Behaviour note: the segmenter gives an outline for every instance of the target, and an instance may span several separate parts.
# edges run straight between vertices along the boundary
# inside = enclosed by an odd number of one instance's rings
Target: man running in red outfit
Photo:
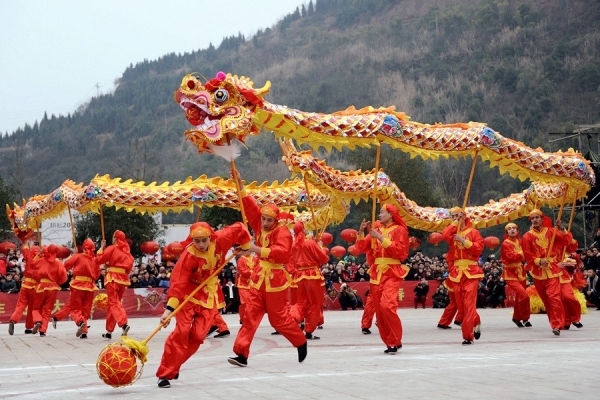
[[[65,267],[67,271],[73,269],[73,274],[70,283],[70,298],[69,302],[70,308],[70,315],[77,326],[76,336],[86,340],[88,331],[87,322],[90,317],[92,305],[94,297],[94,291],[98,289],[94,283],[98,278],[100,274],[100,269],[95,259],[95,246],[93,241],[89,238],[84,241],[83,246],[84,252],[75,254],[65,262]]]
[[[512,321],[520,328],[525,327],[530,327],[533,325],[529,322],[530,316],[530,299],[526,290],[527,284],[526,273],[523,266],[525,259],[521,243],[521,240],[518,226],[513,223],[508,223],[505,227],[505,233],[504,240],[501,246],[500,253],[501,262],[505,265],[502,274],[502,278],[511,289],[515,292],[516,296],[514,304]]]
[[[557,263],[557,257],[562,254],[562,250],[568,244],[567,237],[563,233],[561,221],[556,220],[556,228],[544,226],[544,214],[539,209],[535,209],[530,212],[531,229],[523,235],[522,244],[524,254],[527,264],[526,268],[532,275],[536,289],[545,307],[550,324],[554,335],[560,335],[560,331],[564,326],[565,314],[561,298],[561,285],[559,279],[561,271]],[[555,237],[552,249],[549,249],[555,231]]]
[[[240,324],[243,324],[245,312],[251,285],[251,278],[254,268],[254,258],[248,255],[237,257],[237,267],[238,275],[236,285],[238,288],[240,299],[239,314]]]
[[[166,309],[161,317],[162,324],[185,298],[189,296],[198,285],[208,280],[207,284],[192,297],[176,315],[176,324],[175,328],[165,341],[164,350],[160,365],[156,373],[159,388],[165,388],[170,387],[170,380],[178,378],[181,366],[197,351],[207,335],[218,312],[218,296],[217,291],[219,287],[218,276],[210,277],[225,260],[228,251],[234,244],[240,244],[242,249],[247,249],[251,239],[250,234],[242,223],[235,223],[216,232],[206,222],[197,222],[191,226],[188,240],[182,243],[185,249],[176,264],[171,275]]]
[[[475,339],[479,339],[481,331],[480,327],[481,323],[476,307],[477,296],[479,280],[484,276],[483,271],[478,264],[478,260],[482,253],[484,246],[483,239],[479,231],[472,227],[471,221],[461,207],[454,207],[450,211],[453,222],[444,229],[442,233],[444,240],[449,244],[449,250],[447,254],[447,261],[449,265],[449,279],[452,283],[458,309],[463,317],[461,327],[463,338],[462,345],[471,345]],[[458,228],[459,224],[461,228],[459,232]]]
[[[24,273],[24,277],[16,306],[14,311],[10,318],[9,323],[8,331],[10,335],[14,335],[14,325],[19,322],[25,309],[27,308],[27,312],[25,326],[25,334],[31,334],[34,326],[33,315],[34,303],[35,305],[36,290],[39,283],[35,274],[36,268],[35,260],[38,256],[39,248],[36,246],[32,246],[32,240],[27,240],[22,250],[26,265]]]
[[[61,286],[67,279],[67,274],[64,266],[62,262],[56,259],[56,255],[58,251],[58,246],[52,244],[44,249],[44,257],[34,261],[35,275],[39,281],[33,313],[34,325],[31,333],[35,334],[39,331],[41,336],[46,336],[46,333],[52,310],[56,300],[57,292],[61,290]]]
[[[125,235],[122,231],[116,230],[112,237],[113,244],[107,247],[105,241],[102,241],[101,247],[96,258],[97,265],[107,264],[107,271],[104,282],[108,298],[108,306],[105,326],[107,332],[101,336],[111,340],[114,329],[117,324],[122,330],[121,336],[127,336],[130,326],[127,324],[128,320],[126,312],[121,302],[125,290],[130,284],[129,275],[133,266],[134,259],[130,253],[130,248]]]
[[[292,250],[293,255],[290,264],[295,273],[294,274],[298,286],[297,301],[292,307],[292,313],[297,321],[305,321],[304,329],[306,339],[320,339],[312,334],[320,324],[321,314],[323,308],[324,298],[324,279],[320,269],[321,265],[329,261],[329,256],[315,240],[305,238],[304,225],[302,222],[298,222],[294,225],[293,230],[295,235]]]
[[[298,352],[298,361],[302,362],[307,356],[307,341],[301,329],[289,313],[287,305],[287,289],[290,285],[292,279],[284,269],[284,264],[288,263],[291,255],[292,237],[290,232],[285,223],[279,221],[280,215],[278,207],[274,204],[270,203],[260,207],[254,198],[246,194],[241,180],[238,175],[238,184],[242,191],[242,202],[249,224],[256,236],[255,243],[250,244],[250,252],[254,252],[258,260],[256,264],[252,280],[252,286],[244,314],[244,319],[235,341],[233,349],[236,356],[228,359],[229,364],[246,367],[252,340],[265,313],[267,313],[269,321],[273,328],[291,342]]]
[[[566,242],[569,243],[564,249],[561,258],[562,262],[558,263],[558,264],[561,269],[561,274],[559,278],[561,285],[561,297],[565,314],[564,330],[569,330],[571,324],[579,329],[584,327],[581,321],[581,305],[575,296],[572,283],[573,278],[570,272],[576,270],[576,260],[567,256],[578,249],[578,244],[577,240],[573,239],[571,232],[566,232]]]
[[[404,278],[408,273],[409,268],[401,263],[408,257],[409,248],[408,231],[407,226],[395,207],[390,204],[386,204],[381,207],[379,215],[381,226],[371,230],[365,238],[364,231],[369,225],[364,219],[359,229],[359,238],[354,245],[359,253],[366,253],[370,247],[374,254],[375,273],[371,277],[370,282],[380,287],[374,293],[370,292],[369,297],[373,296],[372,300],[375,310],[380,336],[387,348],[383,353],[390,354],[395,354],[402,345],[402,323],[397,313],[398,303],[398,292]]]

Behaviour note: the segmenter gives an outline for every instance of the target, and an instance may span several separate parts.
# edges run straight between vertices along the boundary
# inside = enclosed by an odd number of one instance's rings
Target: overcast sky
[[[259,29],[270,27],[308,0],[87,0],[1,0],[0,6],[0,133],[12,132],[18,128],[41,120],[44,114],[66,115],[75,110],[93,95],[111,92],[114,88],[114,82],[128,66],[147,59],[151,61],[171,52],[183,53],[206,48],[211,42],[217,47],[224,37],[242,33],[248,39]]]

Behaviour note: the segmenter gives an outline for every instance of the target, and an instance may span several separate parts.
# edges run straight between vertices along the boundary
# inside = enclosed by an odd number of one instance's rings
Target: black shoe
[[[83,333],[82,335],[81,333],[80,339],[86,339],[88,338],[87,334]]]
[[[122,331],[121,336],[128,336],[128,333],[130,329],[130,326],[127,324],[126,324],[122,326]]]
[[[305,335],[306,339],[309,340],[318,340],[321,338],[317,336],[313,336],[312,333],[306,332]]]
[[[272,335],[279,335],[281,334],[277,331],[275,331],[270,334]]]
[[[102,336],[103,338],[110,339],[112,338],[112,333],[108,332],[104,334],[102,334]]]
[[[170,386],[170,384],[169,380],[165,379],[159,378],[158,383],[158,387],[161,388],[169,388]]]
[[[81,322],[78,326],[78,328],[76,332],[76,337],[80,337],[82,335],[83,331],[85,328],[85,322]]]
[[[454,324],[458,326],[461,326],[462,324],[462,322],[460,321],[454,321]]]
[[[366,328],[363,328],[362,331],[363,334],[368,335],[366,334],[371,334],[371,333],[370,329]]]
[[[444,329],[452,329],[452,327],[447,325],[439,324],[438,323],[437,328]]]
[[[525,321],[523,322],[524,326],[525,327],[532,327],[532,325],[529,321]]]
[[[51,320],[52,325],[55,330],[57,327],[57,322],[58,320],[54,317],[52,317]]]
[[[15,323],[12,321],[9,322],[8,331],[9,335],[14,335],[14,329]]]
[[[474,336],[475,340],[479,340],[481,336],[481,326],[480,324],[476,326],[475,325],[474,332]]]
[[[570,325],[565,325],[563,328],[563,330],[569,330],[570,329]]]
[[[298,361],[301,362],[306,358],[307,354],[307,342],[305,342],[305,343],[297,348],[298,352]]]
[[[517,327],[522,328],[524,327],[523,323],[520,321],[515,319],[511,319],[513,320],[511,321],[517,325]]]
[[[389,354],[396,354],[398,351],[398,347],[394,346],[392,347],[388,347],[385,351],[384,349],[384,353]]]
[[[470,345],[474,344],[473,343],[472,341],[468,340],[464,340],[462,343],[463,346]]]
[[[220,332],[213,337],[215,338],[222,338],[229,337],[230,335],[230,331],[228,330],[224,330],[226,331]]]
[[[320,325],[316,328],[319,329],[323,329],[323,325]]]
[[[33,329],[25,329],[24,333],[27,334],[31,334],[33,333],[32,330]]]
[[[46,335],[46,333],[44,332],[39,332],[40,337],[45,337]]]
[[[34,325],[34,326],[32,330],[32,334],[37,334],[39,330],[41,327],[41,322],[36,322]]]
[[[207,336],[211,334],[217,330],[219,328],[215,325],[212,325],[207,334]]]
[[[228,358],[228,361],[230,364],[242,367],[246,367],[247,365],[247,358],[243,356],[236,356],[238,357],[234,357]]]
[[[583,328],[583,324],[580,322],[573,322],[572,325],[580,329],[581,328]]]
[[[557,336],[561,335],[560,334],[560,329],[556,328],[553,328],[552,331],[553,334]]]

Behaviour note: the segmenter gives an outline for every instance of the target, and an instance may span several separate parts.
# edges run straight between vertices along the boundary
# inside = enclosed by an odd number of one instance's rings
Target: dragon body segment
[[[566,183],[579,193],[586,193],[595,182],[595,175],[587,160],[571,149],[566,152],[547,153],[540,149],[533,149],[520,142],[506,138],[484,124],[477,122],[432,125],[413,122],[403,113],[395,111],[393,107],[375,109],[371,106],[358,110],[353,107],[330,114],[306,112],[267,102],[263,97],[270,89],[270,81],[262,89],[254,89],[251,79],[222,73],[203,84],[194,75],[186,75],[175,95],[175,99],[186,112],[187,120],[197,128],[186,131],[186,137],[195,144],[200,152],[211,152],[211,147],[227,145],[234,139],[242,141],[249,135],[259,133],[262,128],[272,130],[277,136],[291,138],[301,144],[306,143],[316,149],[323,147],[327,150],[388,144],[392,147],[426,159],[472,156],[489,160],[491,167],[498,167],[502,174],[507,173],[516,178],[551,183]]]
[[[363,172],[359,171],[351,171],[343,172],[328,166],[325,162],[314,157],[311,151],[297,151],[291,140],[280,141],[283,154],[283,159],[292,173],[304,176],[311,183],[322,192],[332,192],[336,197],[345,198],[356,203],[362,200],[369,200],[374,190],[375,170]],[[566,190],[569,199],[576,195],[567,185],[558,183],[534,183],[528,189],[497,201],[490,200],[488,204],[466,208],[466,212],[474,225],[479,228],[483,228],[498,225],[528,215],[530,210],[543,204],[554,206],[559,205]],[[380,170],[377,174],[377,198],[381,204],[391,202],[396,206],[409,227],[427,231],[439,231],[452,222],[449,210],[444,208],[420,206],[408,198],[384,172]]]
[[[171,185],[168,181],[158,186],[155,182],[147,185],[143,182],[124,181],[104,175],[95,177],[88,185],[78,184],[68,180],[50,194],[33,196],[21,206],[14,204],[12,211],[7,204],[8,215],[14,231],[18,234],[38,229],[42,221],[61,215],[69,208],[82,212],[99,212],[100,204],[142,213],[193,211],[193,206],[208,207],[218,206],[239,209],[239,202],[235,185],[231,180],[202,176],[196,179],[189,178],[183,182],[177,182]],[[259,204],[274,203],[284,210],[295,210],[299,207],[308,207],[309,198],[303,181],[297,179],[278,182],[257,184],[253,182],[246,185],[247,192],[255,198]],[[315,187],[309,188],[310,202],[315,209],[316,226],[322,226],[327,223],[336,224],[342,222],[349,211],[349,207],[343,198],[336,198],[329,192],[322,192]],[[295,213],[296,219],[306,222],[310,230],[314,228],[312,214],[305,211]]]

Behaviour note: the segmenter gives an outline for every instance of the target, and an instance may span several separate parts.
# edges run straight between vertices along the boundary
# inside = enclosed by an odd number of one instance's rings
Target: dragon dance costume
[[[504,266],[502,273],[502,278],[506,283],[506,285],[514,291],[516,296],[513,309],[513,321],[518,327],[530,326],[529,320],[531,311],[530,306],[530,298],[526,291],[527,283],[526,272],[523,265],[525,259],[521,242],[520,234],[518,232],[518,227],[515,223],[510,223],[505,226],[505,232],[512,228],[517,229],[517,234],[513,238],[506,234],[500,249],[500,259]]]
[[[455,221],[444,229],[442,233],[443,239],[449,244],[449,250],[447,254],[447,260],[449,267],[449,277],[456,301],[459,314],[463,316],[461,327],[463,339],[463,345],[472,344],[475,338],[479,338],[481,321],[476,310],[476,305],[479,280],[483,278],[483,271],[478,264],[478,260],[482,253],[484,246],[483,238],[478,230],[473,228],[469,218],[465,218],[459,233],[457,228],[461,221]],[[462,209],[456,207],[450,210],[452,214],[463,213]],[[464,240],[464,244],[454,239],[457,233]]]
[[[190,226],[190,234],[188,240],[183,243],[186,247],[176,264],[170,278],[170,287],[168,293],[167,310],[171,312],[186,298],[190,299],[177,314],[175,328],[165,341],[164,350],[160,365],[156,373],[157,377],[162,380],[177,379],[181,366],[197,351],[207,335],[218,312],[218,291],[219,285],[217,276],[210,277],[223,262],[229,249],[236,244],[240,244],[243,249],[247,249],[251,238],[249,233],[242,223],[235,223],[216,232],[205,222],[198,222]],[[197,238],[211,238],[207,248],[203,251],[191,242]],[[210,279],[193,297],[189,296],[198,285]]]
[[[385,204],[381,208],[391,215],[391,219],[389,223],[384,224],[374,229],[384,237],[380,240],[375,240],[371,233],[364,237],[364,231],[359,232],[359,238],[356,242],[355,246],[359,252],[366,253],[371,247],[374,257],[375,270],[369,282],[380,287],[374,293],[370,293],[375,310],[380,336],[387,348],[386,353],[392,354],[397,352],[398,348],[402,347],[402,324],[397,312],[399,300],[398,293],[404,278],[410,269],[401,263],[408,257],[409,246],[408,229],[404,221],[400,216],[397,209],[392,204]]]
[[[96,258],[96,264],[107,264],[107,269],[105,280],[105,286],[108,297],[108,306],[105,326],[107,334],[103,335],[109,339],[117,324],[123,329],[123,335],[127,334],[129,328],[127,314],[121,302],[125,290],[130,284],[129,275],[133,266],[134,259],[131,255],[129,246],[126,240],[125,234],[120,230],[116,230],[113,237],[114,244],[109,246],[105,249],[100,249]]]

